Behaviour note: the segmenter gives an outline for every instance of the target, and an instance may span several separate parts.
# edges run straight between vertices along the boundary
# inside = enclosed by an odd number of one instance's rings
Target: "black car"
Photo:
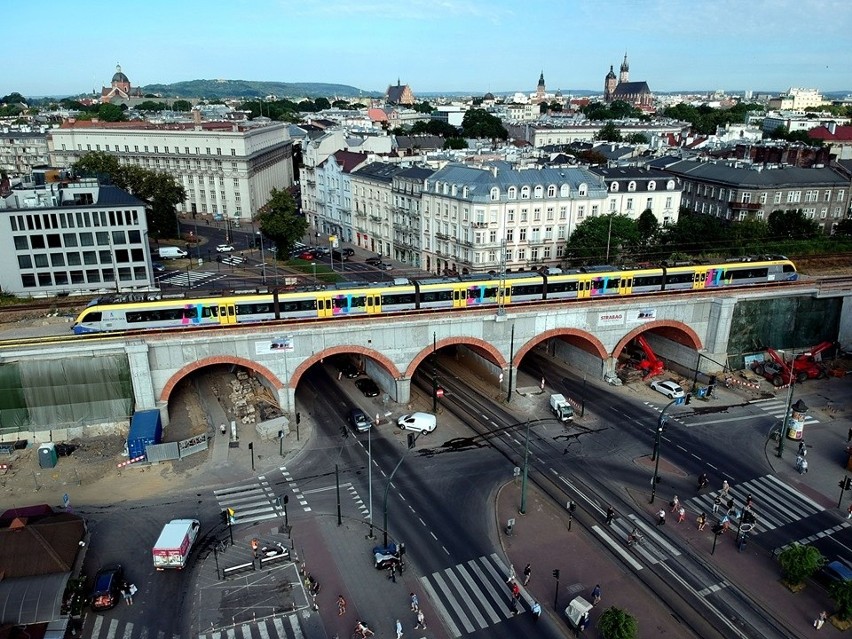
[[[365,260],[366,263],[372,265],[376,265],[381,264],[382,260],[381,256],[376,256],[374,257],[370,257]]]
[[[346,257],[351,257],[355,254],[354,249],[350,248],[341,248],[340,251],[341,254]]]
[[[124,582],[123,575],[123,567],[119,564],[109,566],[105,567],[98,571],[95,577],[93,589],[91,597],[91,606],[93,610],[107,610],[113,608],[118,602],[121,588]]]
[[[362,378],[355,381],[356,387],[367,397],[375,397],[379,395],[380,389],[372,379],[368,378]]]
[[[340,371],[343,377],[350,379],[354,379],[359,377],[360,373],[357,367],[350,363],[340,366]]]

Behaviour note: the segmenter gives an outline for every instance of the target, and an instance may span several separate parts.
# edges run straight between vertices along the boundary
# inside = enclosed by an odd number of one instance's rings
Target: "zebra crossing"
[[[145,625],[128,621],[123,621],[113,618],[109,618],[102,615],[96,615],[92,626],[91,633],[87,635],[92,639],[112,639],[118,637],[125,639],[180,639],[180,635],[172,634],[167,634],[161,630],[153,630]]]
[[[222,510],[229,508],[235,511],[233,523],[248,523],[282,517],[284,513],[273,490],[265,476],[259,476],[256,482],[213,491],[219,505]]]
[[[751,400],[749,404],[753,405],[769,414],[779,420],[783,420],[787,413],[787,398],[775,398]],[[803,423],[806,425],[819,423],[819,421],[810,415],[806,415]]]
[[[223,279],[226,275],[202,271],[181,271],[166,275],[157,279],[158,283],[163,284],[168,284],[173,286],[182,287],[194,288],[199,286],[203,283],[207,283]]]
[[[823,511],[823,507],[786,484],[773,475],[766,475],[732,486],[729,491],[729,497],[734,499],[734,507],[739,511],[744,505],[748,496],[753,498],[753,511],[756,516],[756,521],[752,533],[757,535],[811,516]],[[692,515],[703,512],[707,514],[708,518],[712,517],[714,497],[721,495],[721,491],[714,491],[688,499],[684,502],[688,512]],[[724,503],[719,509],[719,517],[727,510]]]
[[[261,619],[251,623],[244,623],[213,631],[199,634],[197,639],[255,639],[259,638],[264,639],[304,639],[310,635],[301,627],[299,618],[297,614],[291,614],[286,616]]]
[[[496,554],[482,556],[420,578],[421,586],[445,624],[453,638],[490,627],[513,617],[508,605],[510,595],[506,580],[511,571]],[[532,599],[522,590],[523,605],[518,607],[519,614],[526,612],[532,604]]]
[[[656,527],[643,518],[639,517],[631,512],[626,518],[615,518],[610,527],[616,534],[616,543],[621,550],[621,545],[626,543],[627,537],[635,531],[641,538],[641,542],[631,544],[631,551],[640,556],[649,564],[654,564],[664,561],[669,558],[678,556],[682,553],[663,536],[657,532]],[[636,570],[642,570],[642,564],[631,562]]]

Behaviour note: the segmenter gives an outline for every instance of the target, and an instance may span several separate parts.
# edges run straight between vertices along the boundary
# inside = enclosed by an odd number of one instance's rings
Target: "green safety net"
[[[0,427],[4,431],[64,427],[125,419],[132,413],[133,395],[129,364],[126,357],[119,355],[51,360],[29,360],[0,365]]]

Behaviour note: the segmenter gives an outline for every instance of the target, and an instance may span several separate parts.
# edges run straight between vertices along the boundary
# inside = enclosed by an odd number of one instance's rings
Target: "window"
[[[28,288],[32,288],[36,286],[35,275],[31,274],[23,274],[21,277],[23,287]]]
[[[26,236],[15,236],[14,241],[16,250],[28,250],[29,248]]]
[[[525,242],[527,238],[527,230],[526,228],[523,228],[519,229],[519,241],[521,242]]]
[[[628,191],[631,192],[635,191],[636,189],[636,183],[635,181],[631,181],[628,185]]]
[[[41,249],[45,248],[44,236],[38,235],[33,235],[29,237],[33,249]]]
[[[615,199],[610,199],[609,204],[609,210],[611,213],[615,213],[617,209],[617,203]]]
[[[39,253],[34,255],[34,263],[37,268],[44,268],[48,267],[48,261],[47,254],[43,254]]]
[[[549,198],[554,198],[556,195],[556,189],[555,185],[550,185],[549,187],[548,185],[547,196]]]
[[[529,199],[530,197],[530,187],[528,186],[524,186],[521,190],[521,199]]]
[[[500,193],[498,188],[496,187],[495,187],[490,190],[490,199],[493,201],[498,201],[499,199]]]
[[[24,255],[18,256],[19,268],[23,269],[27,269],[32,268],[32,261],[30,255]]]
[[[765,204],[767,203],[768,195],[766,192],[762,192],[760,196],[759,203],[761,204]]]
[[[537,206],[534,210],[533,221],[538,222],[542,221],[541,220],[541,208]]]
[[[801,191],[789,191],[787,197],[787,203],[797,203],[801,201]]]
[[[54,252],[50,254],[51,262],[51,266],[56,267],[60,267],[65,266],[65,262],[64,255],[58,252]]]
[[[554,218],[554,209],[552,206],[548,206],[546,210],[546,220],[551,222]]]
[[[506,232],[506,243],[510,243],[514,241],[514,229],[507,229]]]
[[[751,193],[749,192],[743,192],[741,195],[741,202],[744,203],[750,203],[751,201]]]
[[[617,182],[613,182],[610,188],[611,192],[618,192],[619,188],[618,184]]]
[[[650,191],[654,191],[656,188],[656,182],[652,180],[648,182],[648,190]]]
[[[667,196],[665,202],[665,208],[667,209],[671,209],[672,205],[672,198],[671,196]]]
[[[585,215],[585,206],[583,205],[579,205],[577,211],[577,218],[579,219],[583,219]]]
[[[648,198],[647,197],[646,202],[645,210],[652,210],[653,208],[653,198]]]
[[[544,191],[542,186],[541,185],[537,185],[534,190],[534,197],[537,199],[541,199],[543,196]]]
[[[782,191],[781,193],[780,191],[775,193],[773,202],[775,203],[773,204],[780,204],[782,201]]]
[[[626,205],[626,207],[628,211],[632,211],[634,207],[634,200],[631,196],[631,198],[627,198]]]
[[[595,217],[599,215],[599,205],[592,205],[591,210],[591,215]],[[565,218],[560,218],[563,219]]]
[[[528,219],[528,209],[524,208],[521,209],[520,222],[523,223],[527,223]]]
[[[583,184],[580,184],[578,190],[578,194],[581,196],[586,196],[587,194],[587,186],[585,183],[581,183]]]
[[[95,251],[85,251],[83,254],[83,260],[85,264],[90,265],[97,265],[98,263],[97,259],[97,255]]]

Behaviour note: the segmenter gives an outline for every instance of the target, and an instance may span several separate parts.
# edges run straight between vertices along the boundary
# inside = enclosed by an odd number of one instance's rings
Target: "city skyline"
[[[782,91],[795,86],[830,92],[851,90],[848,47],[843,46],[852,25],[852,14],[841,0],[757,0],[746,5],[730,0],[709,3],[672,0],[549,3],[539,0],[520,3],[509,0],[445,0],[441,2],[373,0],[357,3],[334,0],[292,3],[287,0],[236,1],[228,5],[229,11],[216,11],[196,0],[174,3],[152,0],[142,5],[84,0],[64,12],[45,14],[43,6],[17,2],[6,9],[7,51],[26,52],[4,69],[0,96],[16,91],[26,96],[80,95],[109,85],[117,61],[135,86],[201,79],[249,80],[346,84],[376,95],[399,80],[417,93],[483,93],[533,92],[541,72],[549,92],[577,90],[603,91],[603,79],[612,64],[616,74],[626,52],[630,66],[630,80],[645,80],[654,92],[699,91]],[[819,37],[803,29],[803,23],[818,25]]]

